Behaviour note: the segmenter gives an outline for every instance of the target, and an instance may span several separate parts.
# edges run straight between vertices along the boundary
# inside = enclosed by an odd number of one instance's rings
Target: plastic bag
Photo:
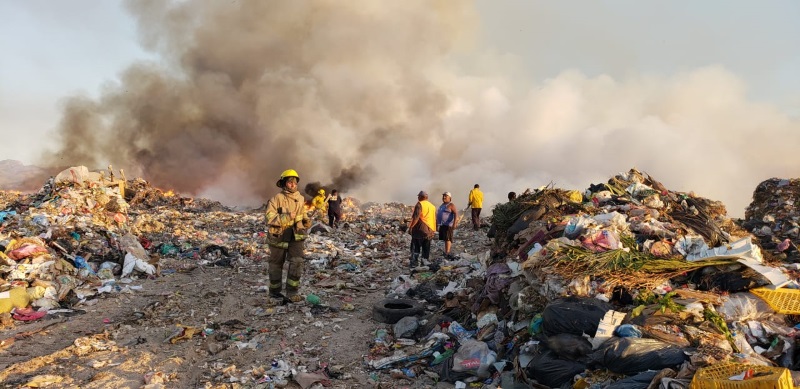
[[[628,227],[627,216],[616,211],[614,211],[609,213],[594,215],[593,218],[599,225],[617,232],[627,231]]]
[[[761,299],[748,292],[742,292],[729,295],[717,310],[727,321],[744,321],[757,319],[775,312],[773,309]]]
[[[417,318],[413,316],[408,316],[401,319],[395,324],[393,328],[394,334],[396,338],[406,338],[412,336],[419,326],[419,322]]]
[[[408,290],[415,288],[418,284],[418,282],[412,278],[406,275],[401,275],[394,279],[391,286],[391,290],[395,293],[399,295],[405,295]]]
[[[626,192],[627,192],[633,196],[639,198],[649,196],[657,192],[651,187],[641,183],[634,183],[626,188]]]
[[[594,252],[600,252],[622,248],[619,238],[615,232],[607,230],[603,230],[588,234],[581,238],[582,246]]]
[[[577,361],[586,356],[592,351],[592,344],[585,338],[583,336],[570,334],[557,334],[557,335],[546,337],[545,342],[546,346],[561,358],[574,361]]]
[[[456,321],[451,321],[449,328],[449,332],[457,337],[458,341],[471,337],[475,335],[477,331],[474,330],[472,331],[467,330],[461,325]]]
[[[623,324],[618,327],[614,333],[616,335],[620,337],[627,338],[641,338],[643,334],[641,330],[638,329],[635,325],[627,324]]]
[[[577,237],[583,233],[585,229],[589,227],[593,223],[593,219],[582,216],[572,217],[567,224],[564,230],[564,236],[573,239]]]
[[[461,342],[461,346],[454,355],[453,364],[453,371],[458,372],[470,372],[480,377],[487,377],[489,367],[496,361],[496,353],[488,348],[487,344],[483,342],[471,339],[467,339]]]
[[[545,334],[549,336],[564,333],[578,335],[586,334],[593,337],[596,333],[599,324],[606,312],[612,308],[610,304],[594,298],[571,298],[558,299],[547,305],[542,313],[543,319],[543,329]]]
[[[659,371],[647,371],[615,382],[604,388],[606,389],[647,389]]]
[[[682,349],[654,339],[634,338],[612,338],[604,343],[592,356],[593,361],[616,373],[630,375],[649,370],[659,370],[665,368],[671,368],[681,364],[688,359]]]
[[[154,275],[156,270],[154,266],[148,263],[144,260],[136,257],[130,253],[127,253],[124,258],[123,270],[121,277],[124,277],[136,270],[150,275]]]
[[[575,375],[582,373],[586,370],[586,366],[582,363],[566,360],[559,359],[554,352],[548,350],[536,356],[526,367],[528,377],[534,377],[540,383],[555,388],[561,387],[565,383],[571,382]]]

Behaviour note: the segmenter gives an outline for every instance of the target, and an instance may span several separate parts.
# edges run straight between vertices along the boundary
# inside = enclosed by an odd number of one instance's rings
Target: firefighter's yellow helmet
[[[323,189],[319,189],[318,194],[321,195],[325,195],[325,190]]]
[[[293,169],[287,169],[281,173],[280,179],[276,182],[276,186],[281,187],[283,187],[284,182],[286,178],[291,177],[295,177],[299,184],[299,176],[297,172]]]

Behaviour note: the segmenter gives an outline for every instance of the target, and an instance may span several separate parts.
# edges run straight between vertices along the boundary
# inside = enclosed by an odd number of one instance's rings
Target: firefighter
[[[314,210],[315,218],[318,217],[324,221],[324,217],[327,212],[327,206],[325,194],[325,189],[319,189],[316,196],[312,200],[312,205]]]
[[[270,254],[268,262],[269,285],[270,295],[277,298],[282,296],[282,278],[284,262],[288,262],[288,269],[286,279],[286,297],[295,302],[301,301],[301,297],[298,293],[300,282],[304,267],[303,249],[306,236],[311,223],[304,209],[305,199],[298,190],[299,176],[295,170],[290,169],[283,172],[276,184],[282,191],[270,199],[267,205],[266,220],[268,231],[268,241],[270,248]]]

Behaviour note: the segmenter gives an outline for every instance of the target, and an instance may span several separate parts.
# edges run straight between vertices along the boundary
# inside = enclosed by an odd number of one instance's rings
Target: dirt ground
[[[291,346],[312,371],[322,362],[343,370],[354,371],[339,387],[351,387],[366,384],[367,376],[360,367],[377,324],[371,320],[371,303],[383,297],[384,291],[336,290],[326,294],[325,299],[352,301],[356,309],[350,312],[313,312],[307,303],[271,307],[266,292],[259,287],[266,284],[263,263],[237,269],[200,267],[140,282],[142,290],[97,299],[95,304],[82,308],[85,313],[53,318],[3,331],[3,338],[16,340],[0,356],[0,377],[3,387],[16,387],[29,381],[31,377],[44,374],[64,377],[62,382],[52,387],[107,388],[140,387],[147,373],[163,374],[170,387],[197,388],[215,379],[214,366],[224,365],[233,376],[242,375],[242,370],[264,366],[269,369],[272,359],[284,359],[284,350]],[[210,323],[220,326],[214,333],[171,344],[167,339],[179,329],[177,325],[202,326]],[[80,351],[73,345],[78,337],[99,344],[88,351]],[[256,346],[236,347],[237,333],[243,339],[258,338]]]
[[[376,374],[365,367],[364,360],[371,347],[375,330],[389,327],[372,320],[372,305],[385,297],[388,287],[407,262],[407,249],[387,248],[380,271],[373,275],[375,282],[371,287],[323,286],[314,277],[320,271],[307,265],[305,278],[309,281],[300,292],[320,295],[322,305],[314,307],[306,302],[277,306],[267,296],[266,263],[258,260],[229,267],[208,267],[192,265],[183,260],[163,260],[161,277],[137,280],[130,285],[142,287],[133,291],[102,295],[86,304],[77,305],[74,312],[51,314],[36,322],[19,324],[0,333],[0,388],[16,388],[21,386],[59,388],[225,388],[244,387],[269,388],[268,384],[255,382],[278,360],[287,362],[292,368],[314,372],[327,367],[334,377],[327,385],[334,388],[387,387],[432,387],[431,383],[392,378],[384,372]],[[176,339],[181,332],[179,325],[197,328],[199,333],[185,339]],[[453,250],[464,250],[458,240]],[[299,388],[291,379],[286,387]]]

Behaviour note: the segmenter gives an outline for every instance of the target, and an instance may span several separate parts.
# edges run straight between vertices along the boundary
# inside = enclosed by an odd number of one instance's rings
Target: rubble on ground
[[[496,205],[491,216],[493,247],[459,262],[441,261],[438,271],[428,276],[400,276],[390,293],[423,298],[437,309],[418,319],[418,329],[411,335],[377,336],[370,365],[395,377],[421,377],[487,387],[528,387],[533,383],[550,387],[602,388],[607,387],[687,387],[694,380],[724,380],[741,372],[764,369],[762,376],[776,383],[791,376],[782,372],[797,370],[795,314],[800,314],[800,298],[794,267],[788,266],[737,220],[730,219],[723,204],[694,194],[671,191],[650,176],[631,169],[583,192],[550,187],[525,192],[513,201]],[[768,199],[773,214],[785,219],[788,214],[775,211],[775,199]],[[719,366],[725,366],[727,376],[719,376]],[[788,199],[781,200],[781,210],[787,210]],[[791,197],[789,189],[782,196]]]
[[[785,179],[771,178],[760,183],[754,191],[752,203],[746,208],[743,226],[759,239],[760,246],[765,249],[765,253],[772,255],[778,260],[790,263],[800,263],[800,252],[795,243],[800,237],[800,210],[797,206],[800,199],[800,179]]]
[[[150,186],[146,181],[78,167],[66,170],[32,194],[0,192],[1,289],[15,296],[0,319],[7,333],[0,350],[23,348],[22,328],[35,323],[60,323],[115,298],[125,305],[142,298],[142,305],[118,318],[103,319],[103,331],[75,338],[73,346],[40,358],[93,357],[92,369],[113,369],[115,354],[162,350],[189,353],[203,368],[192,374],[173,359],[163,359],[135,379],[147,387],[189,386],[198,387],[469,387],[681,388],[735,377],[784,384],[797,369],[795,315],[800,314],[796,261],[797,216],[793,215],[796,181],[772,179],[760,184],[743,221],[728,218],[724,204],[689,193],[671,191],[648,175],[632,169],[584,191],[547,187],[527,191],[513,201],[496,205],[483,230],[472,231],[465,219],[456,231],[452,257],[444,257],[442,242],[434,241],[431,258],[415,269],[408,269],[410,237],[405,231],[413,205],[365,203],[346,197],[342,225],[336,230],[317,218],[306,243],[306,266],[301,288],[305,301],[296,305],[267,297],[266,262],[268,253],[262,209],[239,211],[210,200],[187,197]],[[88,387],[92,380],[112,386],[106,377],[87,379],[42,367],[34,375],[22,373],[18,363],[0,371],[0,380],[29,386],[50,383]],[[364,356],[355,363],[338,359],[334,343]]]

